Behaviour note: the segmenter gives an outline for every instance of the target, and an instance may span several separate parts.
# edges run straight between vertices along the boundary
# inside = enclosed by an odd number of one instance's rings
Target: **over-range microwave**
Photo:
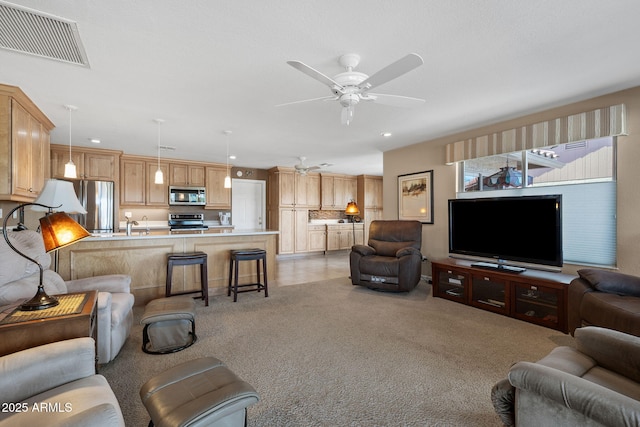
[[[206,204],[205,187],[181,187],[169,186],[169,205],[199,205],[201,206]]]

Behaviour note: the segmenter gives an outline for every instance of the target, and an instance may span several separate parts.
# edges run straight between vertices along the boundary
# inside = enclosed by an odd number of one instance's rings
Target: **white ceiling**
[[[20,86],[57,126],[52,133],[53,143],[69,144],[69,118],[65,103],[79,107],[72,117],[72,145],[94,146],[88,138],[101,138],[100,147],[155,157],[158,139],[155,118],[167,120],[160,130],[160,144],[177,147],[174,152],[162,152],[160,156],[225,163],[225,130],[231,130],[230,153],[237,155],[236,165],[253,168],[295,165],[299,156],[307,156],[307,164],[332,163],[323,171],[356,174],[382,174],[382,152],[559,105],[639,85],[640,2],[636,0],[347,0],[237,0],[120,0],[98,1],[74,0],[17,0],[13,3],[76,21],[91,66],[87,68],[0,49],[0,83]],[[286,60],[299,60],[331,77],[343,70],[336,61],[342,53],[358,53],[362,59],[356,71],[372,74],[412,51],[422,56],[426,64],[374,90],[378,92],[427,99],[423,107],[408,109],[368,103],[357,105],[353,122],[348,126],[340,124],[340,106],[335,102],[313,102],[281,107],[276,104],[331,95],[328,88],[286,64]],[[388,138],[380,136],[385,130],[394,134]]]

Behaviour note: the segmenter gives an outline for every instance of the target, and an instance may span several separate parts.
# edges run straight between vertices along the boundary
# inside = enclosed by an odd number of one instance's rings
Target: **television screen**
[[[561,195],[545,195],[538,196],[462,199],[449,200],[449,252],[453,254],[491,258],[498,261],[512,261],[561,267],[563,262],[562,251],[562,232]]]

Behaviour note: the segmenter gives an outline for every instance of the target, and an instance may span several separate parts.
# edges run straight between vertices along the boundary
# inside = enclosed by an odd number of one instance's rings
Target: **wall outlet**
[[[3,211],[1,207],[0,210],[0,219],[3,218]]]
[[[15,211],[14,210],[12,218],[15,219],[19,218],[18,217],[18,213],[19,212]]]
[[[124,215],[125,217],[130,218],[132,217],[132,212],[126,211],[125,210]]]

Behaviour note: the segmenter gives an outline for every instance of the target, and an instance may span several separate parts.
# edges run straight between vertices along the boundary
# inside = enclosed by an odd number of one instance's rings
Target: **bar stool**
[[[260,249],[245,249],[243,250],[230,250],[230,261],[228,289],[228,296],[230,296],[233,291],[234,297],[234,302],[236,302],[238,293],[255,291],[260,292],[263,288],[265,292],[265,297],[268,297],[267,269],[266,262],[266,250]],[[250,261],[252,260],[256,260],[257,283],[238,285],[238,265],[240,261]],[[264,283],[260,283],[260,261],[262,261],[262,270],[264,278]],[[244,287],[256,287],[251,289],[238,290],[238,288],[242,288]]]
[[[202,298],[205,302],[205,306],[209,306],[208,285],[207,260],[207,254],[203,252],[196,252],[194,253],[171,253],[167,255],[167,265],[166,286],[165,295],[166,297],[196,293],[200,293]],[[173,266],[199,265],[200,265],[201,281],[201,289],[199,290],[176,292],[172,292],[172,278]]]

